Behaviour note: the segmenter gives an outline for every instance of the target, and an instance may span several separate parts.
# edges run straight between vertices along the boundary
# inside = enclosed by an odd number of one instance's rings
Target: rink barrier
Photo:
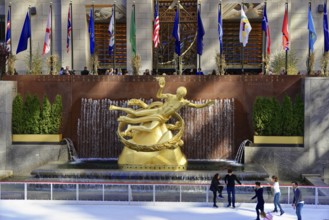
[[[181,183],[137,182],[133,183],[129,182],[52,182],[16,181],[14,182],[0,181],[0,200],[32,200],[83,201],[99,201],[122,202],[132,203],[145,202],[203,202],[207,203],[212,202],[213,195],[209,188],[209,184]],[[299,187],[302,191],[305,204],[317,205],[329,205],[329,187],[325,186],[307,186],[303,185]],[[241,185],[236,185],[236,203],[253,203],[256,201],[250,199],[254,194],[254,184],[245,184]],[[292,186],[288,185],[280,185],[281,195],[280,202],[283,204],[292,204],[293,194]],[[273,203],[273,193],[270,185],[263,184],[264,192],[264,198],[266,203]],[[223,192],[224,199],[217,199],[218,202],[227,202],[226,186]]]

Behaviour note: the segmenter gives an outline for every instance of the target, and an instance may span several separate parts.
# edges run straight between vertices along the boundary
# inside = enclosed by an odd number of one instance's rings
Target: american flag
[[[154,47],[157,48],[160,42],[159,29],[160,31],[160,23],[159,14],[158,1],[157,1],[155,6],[154,17],[154,26],[153,37]]]
[[[67,30],[67,43],[66,47],[67,49],[67,53],[69,52],[70,48],[71,33],[72,29],[71,22],[71,6],[70,4],[68,11],[68,15]]]

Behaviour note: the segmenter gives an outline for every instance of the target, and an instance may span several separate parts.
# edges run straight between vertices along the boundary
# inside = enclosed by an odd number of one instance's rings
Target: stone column
[[[152,70],[153,51],[152,47],[153,21],[153,7],[154,5],[152,0],[141,0],[135,1],[131,0],[127,0],[127,43],[127,68],[130,74],[132,72],[132,68],[131,64],[132,56],[131,45],[129,40],[130,38],[130,25],[132,9],[133,2],[135,2],[135,13],[136,35],[136,48],[137,52],[141,57],[141,65],[139,74],[143,73],[146,68]]]
[[[7,149],[11,144],[12,129],[11,125],[12,115],[12,102],[17,92],[16,82],[12,81],[0,81],[0,170],[5,170],[6,166],[6,155]]]
[[[205,30],[205,34],[203,40],[203,54],[201,58],[201,67],[205,75],[206,74],[211,73],[211,71],[215,68],[217,72],[216,60],[215,59],[217,53],[219,53],[219,41],[217,28],[218,20],[218,6],[219,0],[211,0],[207,1],[203,1],[201,4],[201,16],[203,24]]]

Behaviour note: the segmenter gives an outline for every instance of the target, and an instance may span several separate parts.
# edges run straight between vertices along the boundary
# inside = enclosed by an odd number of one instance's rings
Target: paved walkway
[[[238,204],[235,209],[223,207],[220,203],[218,208],[212,208],[211,204],[199,203],[133,203],[129,204],[125,203],[87,202],[44,201],[0,200],[0,220],[69,220],[73,219],[86,220],[172,220],[214,220],[218,219],[229,220],[250,220],[255,219],[255,204],[251,203],[246,203]],[[303,220],[329,220],[329,206],[317,206],[305,205],[303,209]],[[295,212],[290,205],[284,205],[283,207],[286,213],[282,216],[278,216],[274,215],[274,220],[296,220]],[[266,204],[265,210],[269,211],[273,209],[273,204]]]

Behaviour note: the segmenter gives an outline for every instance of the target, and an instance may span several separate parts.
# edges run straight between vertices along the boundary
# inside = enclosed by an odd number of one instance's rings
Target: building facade
[[[52,0],[53,11],[52,36],[53,54],[58,55],[60,66],[68,66],[78,72],[86,65],[90,70],[93,64],[89,49],[89,10],[94,7],[96,47],[100,69],[106,69],[114,67],[131,71],[132,51],[130,40],[131,13],[135,1],[136,47],[136,51],[141,57],[140,75],[146,69],[163,71],[168,73],[177,71],[177,64],[174,53],[174,39],[172,35],[176,1],[168,0],[159,0],[160,34],[160,48],[154,48],[152,38],[155,0],[120,0],[116,1],[100,0],[90,1],[76,0],[72,1],[72,43],[67,53],[67,28],[70,0]],[[223,49],[229,69],[235,70],[234,73],[242,73],[242,69],[260,72],[262,63],[262,34],[261,25],[263,13],[264,1],[256,0],[244,0],[244,9],[252,27],[248,44],[243,50],[239,40],[240,10],[241,1],[215,0],[206,0],[198,2],[197,0],[181,0],[180,14],[181,26],[182,69],[184,74],[190,74],[201,66],[203,73],[208,74],[217,69],[215,56],[219,51],[218,28],[218,8],[221,3],[224,33],[223,38]],[[32,54],[42,54],[47,20],[49,11],[50,1],[38,0],[23,1],[19,0],[0,1],[0,13],[7,21],[7,9],[11,1],[11,35],[13,54],[16,54],[16,50],[26,14],[30,6],[35,9],[31,16]],[[306,62],[308,55],[308,41],[307,16],[309,4],[309,0],[288,0],[288,18],[290,45],[290,51],[296,55],[298,71],[306,72]],[[272,0],[267,2],[267,13],[271,35],[271,57],[282,50],[282,26],[286,0]],[[313,0],[312,5],[312,13],[317,36],[315,44],[315,70],[320,69],[320,61],[324,50],[323,23],[323,10],[321,10],[325,0]],[[108,27],[114,4],[116,5],[116,57],[109,56],[107,51],[109,38]],[[199,2],[201,6],[201,16],[205,32],[203,39],[203,55],[199,58],[196,54],[197,12]],[[27,50],[16,55],[16,69],[20,75],[26,73],[26,58],[29,54],[29,45]],[[51,54],[42,55],[43,63],[43,75],[48,73],[46,60]]]

